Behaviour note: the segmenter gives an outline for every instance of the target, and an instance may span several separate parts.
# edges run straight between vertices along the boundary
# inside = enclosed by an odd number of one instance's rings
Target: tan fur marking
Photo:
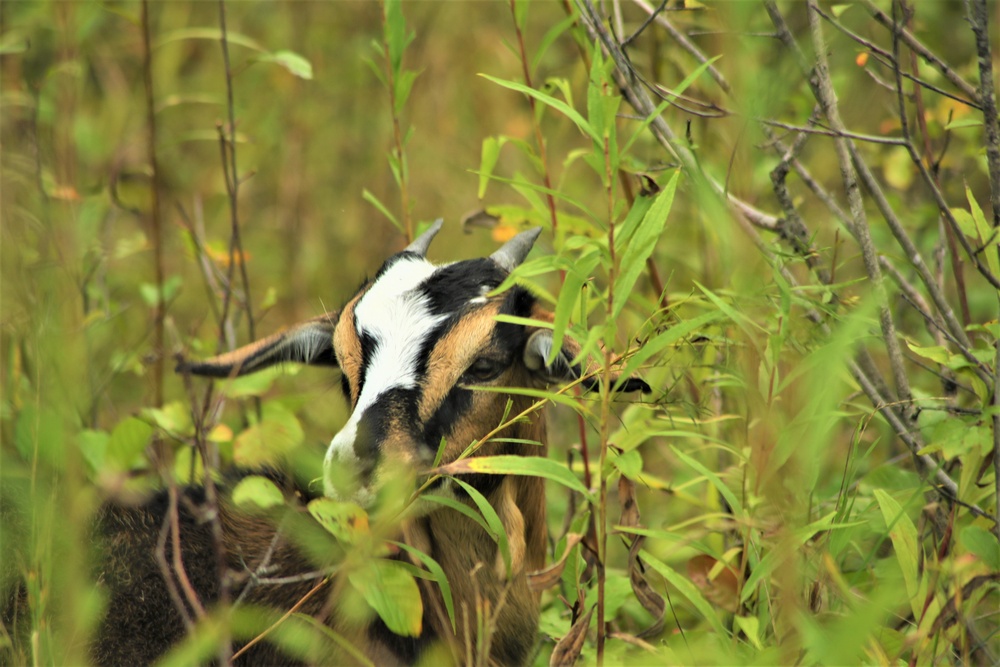
[[[500,306],[500,301],[492,301],[484,306],[463,316],[447,334],[438,340],[431,352],[424,381],[423,393],[418,412],[421,422],[428,420],[464,372],[489,340],[496,325],[495,318]]]
[[[364,289],[345,305],[334,332],[333,345],[340,369],[349,380],[352,407],[357,403],[360,386],[360,374],[363,361],[361,342],[353,323],[356,305],[368,289]]]

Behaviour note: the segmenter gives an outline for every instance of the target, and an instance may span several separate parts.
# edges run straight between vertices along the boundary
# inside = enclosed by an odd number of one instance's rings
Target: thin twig
[[[154,406],[159,407],[163,404],[164,364],[164,322],[166,305],[164,301],[164,269],[163,246],[160,200],[161,183],[156,154],[156,143],[157,139],[152,67],[149,9],[149,0],[143,0],[141,7],[142,40],[143,52],[143,78],[146,108],[147,140],[147,155],[151,171],[150,187],[151,191],[150,215],[155,278],[157,299],[154,308],[154,339],[153,364]],[[164,443],[157,445],[155,453],[157,466],[164,467],[167,454]]]
[[[870,0],[862,0],[865,7],[877,21],[899,35],[911,50],[941,72],[944,77],[963,92],[978,107],[981,103],[981,97],[974,87],[961,78],[955,70],[948,65],[922,43],[908,30],[904,28],[894,29],[892,20]]]
[[[992,222],[994,230],[1000,229],[1000,125],[998,121],[993,76],[993,56],[990,44],[988,10],[985,0],[965,0],[971,29],[975,37],[980,83],[979,91],[983,106],[987,161],[990,180],[990,193],[992,212]],[[993,456],[996,514],[1000,519],[1000,344],[997,344],[994,365],[994,383],[992,387],[993,423]],[[994,525],[996,535],[1000,540],[1000,522]],[[1000,256],[1000,247],[996,251]]]

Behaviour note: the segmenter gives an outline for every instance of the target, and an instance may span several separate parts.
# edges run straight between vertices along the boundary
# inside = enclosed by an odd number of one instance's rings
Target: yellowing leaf
[[[337,501],[330,498],[319,498],[310,502],[308,506],[309,513],[330,533],[341,542],[352,544],[369,534],[369,527],[368,516],[364,509],[354,503]]]

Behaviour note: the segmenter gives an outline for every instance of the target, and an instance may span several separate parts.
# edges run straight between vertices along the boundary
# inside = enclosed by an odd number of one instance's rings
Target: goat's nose
[[[377,466],[379,453],[376,434],[370,417],[354,415],[331,441],[324,463],[324,492],[328,496],[340,499],[360,501],[362,496],[368,496],[367,488],[371,480],[372,474]]]

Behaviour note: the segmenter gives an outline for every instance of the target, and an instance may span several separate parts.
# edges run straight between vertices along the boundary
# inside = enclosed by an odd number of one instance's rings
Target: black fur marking
[[[359,331],[359,342],[362,354],[362,361],[358,380],[358,395],[360,396],[363,391],[368,369],[381,343],[379,339],[367,332]],[[355,330],[358,331],[356,317],[355,315]]]
[[[356,455],[362,463],[362,475],[367,476],[376,467],[380,453],[378,448],[386,439],[395,421],[406,425],[416,423],[418,390],[395,387],[380,395],[374,404],[367,408],[358,423],[354,449]]]
[[[436,451],[440,443],[442,437],[447,437],[451,434],[453,427],[472,406],[472,391],[459,387],[453,387],[446,396],[444,400],[424,426],[424,432],[421,441]]]
[[[375,642],[384,644],[398,659],[399,664],[409,665],[417,663],[420,656],[430,644],[432,640],[429,632],[425,632],[419,637],[407,637],[395,634],[384,623],[381,618],[376,617],[368,629],[368,637]],[[425,608],[423,619],[423,627],[428,629],[430,621]]]
[[[492,290],[500,284],[507,274],[489,259],[481,258],[459,262],[440,268],[420,286],[420,291],[427,297],[431,314],[439,315],[461,311],[470,300],[483,296],[483,289]]]
[[[492,336],[492,341],[495,347],[504,351],[512,358],[523,353],[524,346],[528,336],[524,326],[505,322],[498,322]],[[523,317],[530,317],[536,298],[527,289],[516,286],[506,293],[504,301],[500,309],[501,314]]]
[[[416,362],[415,373],[418,378],[425,378],[430,357],[433,350],[443,336],[447,334],[455,325],[459,319],[457,315],[446,319],[428,333],[426,337],[420,344],[420,349],[415,361]]]

